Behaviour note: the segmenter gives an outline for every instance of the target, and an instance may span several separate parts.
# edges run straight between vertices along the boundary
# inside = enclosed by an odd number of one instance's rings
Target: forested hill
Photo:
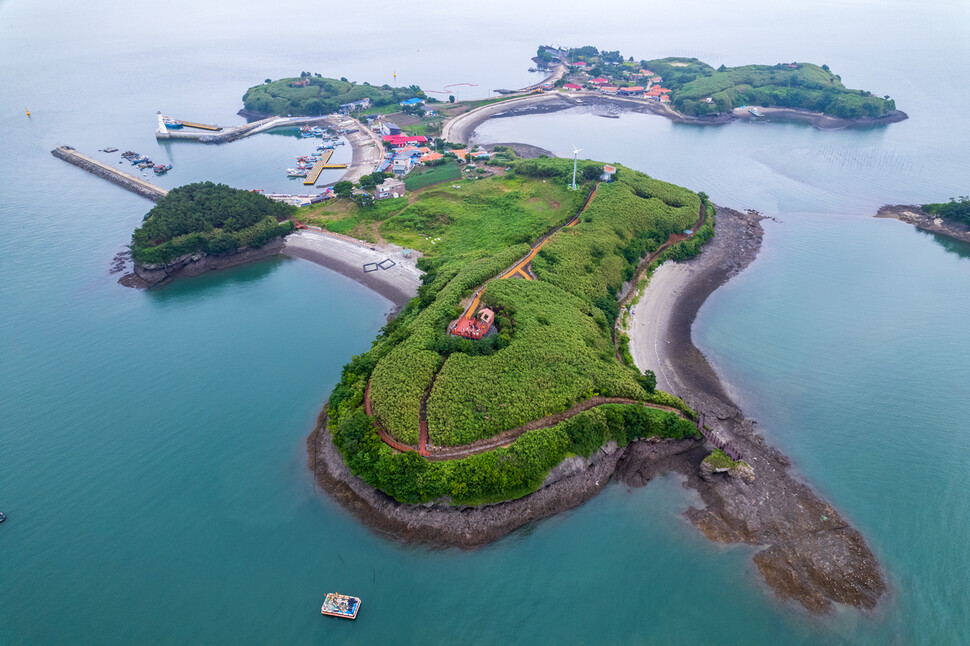
[[[294,226],[287,218],[295,211],[295,207],[271,200],[260,194],[210,182],[201,182],[187,185],[173,189],[148,212],[142,225],[133,232],[131,245],[132,259],[139,264],[163,264],[183,255],[195,253],[221,254],[245,247],[260,247],[273,239],[292,231]]]
[[[245,110],[266,114],[318,116],[337,111],[341,105],[369,98],[373,107],[392,105],[414,97],[425,98],[425,94],[416,85],[394,88],[389,85],[375,86],[368,83],[358,84],[345,78],[335,79],[304,73],[300,77],[280,79],[276,81],[267,80],[263,84],[250,88],[243,97]]]
[[[575,83],[588,83],[595,79],[606,79],[610,84],[621,88],[625,86],[660,87],[669,92],[671,105],[679,112],[688,116],[702,116],[726,113],[737,107],[748,105],[801,109],[847,119],[876,118],[888,115],[896,110],[895,102],[887,96],[879,97],[868,91],[845,88],[840,77],[824,65],[800,62],[716,68],[695,58],[672,57],[650,60],[634,60],[633,56],[625,57],[618,51],[601,51],[591,45],[556,52],[571,68],[569,80]],[[553,55],[548,47],[540,47],[538,60],[549,60]]]
[[[713,112],[726,112],[738,106],[753,105],[802,109],[842,118],[881,117],[895,110],[895,102],[887,97],[878,97],[867,91],[846,89],[838,75],[832,73],[826,65],[819,66],[809,63],[794,63],[771,65],[748,65],[729,68],[722,65],[716,69],[696,59],[667,58],[645,62],[651,71],[662,77],[664,86],[671,89],[673,107],[684,114],[701,116]],[[703,101],[710,96],[712,103]]]

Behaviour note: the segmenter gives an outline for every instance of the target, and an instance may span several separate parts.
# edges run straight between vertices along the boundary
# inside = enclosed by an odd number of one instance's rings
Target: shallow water
[[[945,198],[966,192],[966,87],[951,80],[966,77],[968,10],[962,3],[851,3],[790,7],[685,3],[644,14],[638,4],[603,12],[499,1],[489,7],[389,5],[373,20],[348,5],[311,14],[297,4],[171,2],[152,10],[119,1],[90,6],[8,0],[0,5],[0,186],[0,506],[11,518],[0,527],[0,624],[3,643],[497,643],[965,643],[970,633],[965,543],[970,534],[967,474],[967,305],[970,250],[895,222],[867,218],[881,203]],[[392,304],[341,276],[300,260],[271,260],[142,292],[120,288],[107,268],[151,204],[48,155],[60,143],[91,153],[109,144],[174,162],[165,187],[205,178],[270,191],[289,186],[280,173],[307,144],[289,135],[264,135],[222,146],[154,142],[155,111],[230,126],[245,88],[264,79],[308,71],[353,79],[451,89],[461,98],[487,96],[490,89],[525,85],[536,42],[591,43],[644,57],[677,53],[729,64],[797,59],[829,63],[851,85],[892,94],[912,119],[880,130],[823,132],[796,125],[734,124],[724,128],[686,128],[649,116],[554,115],[541,123],[492,121],[485,128],[565,154],[576,144],[592,157],[617,161],[708,193],[719,203],[771,213],[762,254],[747,272],[711,297],[694,328],[697,339],[769,437],[793,457],[800,472],[860,527],[886,566],[895,591],[875,618],[844,611],[820,621],[770,597],[750,561],[750,548],[712,545],[680,517],[693,498],[672,475],[636,491],[616,484],[582,507],[474,552],[403,547],[367,531],[314,486],[305,465],[304,439],[346,360],[369,347]],[[363,597],[361,613],[353,624],[318,616],[323,594],[333,589]]]

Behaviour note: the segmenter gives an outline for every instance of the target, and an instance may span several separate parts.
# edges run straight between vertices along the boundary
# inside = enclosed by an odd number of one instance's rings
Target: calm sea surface
[[[964,2],[701,3],[552,6],[502,1],[479,5],[409,3],[365,7],[249,2],[138,4],[0,1],[0,508],[10,517],[0,528],[0,644],[228,643],[963,644],[970,642],[970,430],[970,300],[970,247],[870,216],[881,204],[944,199],[970,190],[969,131],[963,116],[970,99],[970,5]],[[710,194],[717,203],[772,214],[760,258],[704,305],[694,335],[764,434],[791,456],[800,474],[859,526],[888,570],[893,596],[874,618],[844,609],[820,621],[770,597],[750,560],[750,548],[714,546],[682,519],[682,510],[698,501],[672,476],[635,491],[615,484],[590,503],[475,552],[404,547],[370,533],[316,488],[305,466],[305,438],[347,359],[368,348],[391,304],[339,275],[299,260],[273,260],[141,292],[121,288],[107,269],[152,204],[49,156],[58,143],[92,154],[109,144],[176,165],[158,184],[168,187],[205,179],[276,192],[293,186],[282,173],[309,146],[291,134],[264,135],[218,147],[154,141],[155,110],[187,119],[233,125],[246,88],[263,80],[307,71],[374,83],[412,84],[472,99],[535,80],[526,70],[538,42],[614,48],[639,58],[681,54],[730,65],[798,60],[829,64],[849,85],[891,95],[912,118],[884,129],[830,132],[792,124],[744,124],[694,129],[642,114],[609,119],[584,111],[492,121],[478,132],[482,140],[525,141],[566,156],[575,144],[590,158],[615,161]],[[334,589],[365,599],[355,623],[319,617],[322,596]]]

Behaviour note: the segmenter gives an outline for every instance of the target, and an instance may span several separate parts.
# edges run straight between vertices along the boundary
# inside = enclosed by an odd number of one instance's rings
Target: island
[[[202,182],[185,185],[168,191],[146,215],[143,224],[133,232],[130,248],[134,267],[134,276],[128,278],[128,286],[150,286],[170,281],[175,275],[192,276],[213,269],[226,268],[279,253],[282,247],[281,238],[295,229],[290,218],[296,210],[293,206],[269,199],[256,192],[235,189],[223,184]]]
[[[243,114],[258,117],[272,115],[293,115],[318,116],[341,111],[349,113],[392,106],[396,109],[402,102],[417,98],[419,103],[427,97],[418,86],[393,88],[389,85],[373,86],[366,82],[358,84],[343,77],[338,80],[302,71],[299,77],[276,80],[266,79],[264,83],[248,89],[243,98]]]
[[[391,131],[381,115],[396,108],[385,95],[385,109],[341,104],[343,131],[366,128],[366,136],[350,142],[381,154],[375,163],[360,161],[354,175],[299,209],[254,193],[203,182],[167,192],[133,235],[131,251],[138,278],[149,285],[282,252],[326,265],[387,296],[396,305],[370,349],[348,362],[307,440],[308,466],[324,490],[371,528],[403,541],[470,548],[490,543],[529,523],[560,513],[592,498],[615,478],[635,488],[666,472],[679,473],[705,506],[687,510],[686,517],[712,540],[760,547],[752,557],[769,588],[812,612],[829,612],[839,603],[871,611],[888,591],[882,570],[861,534],[795,475],[788,460],[762,438],[730,398],[690,336],[691,323],[708,295],[755,259],[761,240],[760,215],[715,206],[706,194],[666,183],[624,166],[588,160],[519,157],[513,148],[463,146],[475,123],[517,102],[559,100],[571,93],[545,91],[562,80],[568,67],[559,61],[551,78],[521,97],[481,103],[444,123],[440,138]],[[631,96],[615,98],[674,112],[667,101]],[[657,279],[673,262],[687,270],[678,283]],[[403,107],[414,113],[424,102],[415,97]]]
[[[970,196],[951,197],[947,203],[932,203],[920,205],[888,205],[881,207],[875,217],[897,219],[911,224],[920,229],[970,243]]]

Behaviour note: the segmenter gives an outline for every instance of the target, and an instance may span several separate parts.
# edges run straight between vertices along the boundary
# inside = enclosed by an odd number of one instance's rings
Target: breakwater
[[[156,201],[167,195],[168,191],[131,174],[118,170],[83,154],[69,146],[59,146],[50,152],[56,157],[81,168],[97,176],[112,182],[145,198]]]
[[[238,126],[222,127],[183,121],[181,123],[189,128],[171,129],[166,126],[164,116],[157,112],[156,139],[177,139],[198,141],[204,143],[225,143],[280,127],[292,127],[325,123],[330,120],[330,116],[306,117],[289,117],[271,116],[263,119]]]

